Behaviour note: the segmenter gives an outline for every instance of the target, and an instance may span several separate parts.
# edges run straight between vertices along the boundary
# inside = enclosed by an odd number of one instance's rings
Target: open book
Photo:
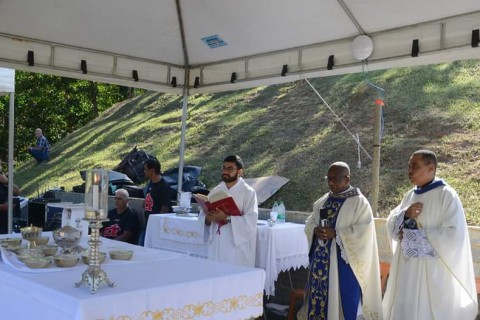
[[[230,216],[238,216],[243,215],[235,203],[232,197],[227,193],[223,191],[220,191],[215,193],[208,196],[203,195],[199,194],[194,194],[194,197],[204,212],[205,213],[212,211],[218,208],[223,211]]]

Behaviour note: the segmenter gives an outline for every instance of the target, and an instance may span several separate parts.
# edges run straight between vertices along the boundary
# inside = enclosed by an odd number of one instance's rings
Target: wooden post
[[[381,123],[382,105],[375,103],[374,126],[373,150],[372,169],[372,180],[371,203],[372,211],[374,216],[378,218],[378,210],[379,188],[379,183],[380,161],[381,137]]]

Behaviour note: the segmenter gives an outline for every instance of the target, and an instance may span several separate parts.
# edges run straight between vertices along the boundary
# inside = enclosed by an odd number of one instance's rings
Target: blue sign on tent
[[[201,39],[206,45],[213,49],[214,48],[215,48],[227,45],[227,43],[221,38],[217,35],[213,35],[213,36],[206,37]]]

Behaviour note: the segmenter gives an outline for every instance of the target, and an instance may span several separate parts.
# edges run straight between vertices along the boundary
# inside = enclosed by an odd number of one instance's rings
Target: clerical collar
[[[414,193],[417,194],[422,194],[427,192],[437,187],[446,185],[446,184],[443,180],[439,179],[434,179],[431,183],[423,187],[418,187],[417,185],[414,189]]]

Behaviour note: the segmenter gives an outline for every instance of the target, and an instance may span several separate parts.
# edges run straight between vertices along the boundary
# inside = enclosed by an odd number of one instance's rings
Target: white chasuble
[[[444,184],[422,193],[412,188],[404,197],[400,205],[392,210],[387,221],[387,231],[394,254],[392,259],[389,278],[383,302],[383,312],[385,320],[427,320],[431,319],[440,320],[462,319],[469,320],[475,319],[478,311],[473,265],[468,231],[464,213],[460,199],[454,189]],[[423,203],[423,208],[417,219],[418,225],[424,232],[424,241],[428,241],[433,251],[429,247],[424,245],[424,254],[417,256],[404,253],[400,244],[398,222],[403,220],[404,213],[409,206],[417,201]]]

